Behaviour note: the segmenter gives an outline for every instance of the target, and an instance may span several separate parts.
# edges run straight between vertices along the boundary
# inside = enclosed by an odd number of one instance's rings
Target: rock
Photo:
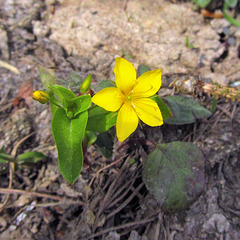
[[[32,22],[33,28],[33,30],[34,36],[35,34],[38,38],[42,38],[48,35],[50,31],[50,30],[49,26],[45,24],[41,21],[39,21],[33,20]]]
[[[208,231],[212,233],[215,233],[216,231],[220,233],[224,233],[228,232],[230,228],[230,224],[228,220],[227,220],[225,216],[220,213],[214,213],[210,218],[208,221],[203,224],[203,228]]]

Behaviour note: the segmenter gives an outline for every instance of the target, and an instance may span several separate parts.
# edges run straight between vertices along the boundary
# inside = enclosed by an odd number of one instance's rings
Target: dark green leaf
[[[159,145],[157,147],[153,152],[149,154],[145,162],[143,170],[143,180],[147,187],[150,193],[154,195],[156,199],[164,211],[173,212],[184,209],[193,203],[200,195],[203,192],[205,184],[204,171],[204,160],[201,152],[193,143],[179,142],[171,142],[171,143]]]
[[[139,65],[137,70],[138,76],[138,77],[142,75],[142,74],[151,70],[150,68],[143,64]]]
[[[41,152],[33,151],[34,152],[29,152],[18,155],[17,159],[17,163],[21,164],[28,163],[35,163],[46,158]]]
[[[111,158],[113,149],[113,134],[110,133],[112,132],[107,131],[109,132],[100,133],[97,137],[97,139],[95,143],[96,144],[103,155],[103,156],[107,158]]]
[[[163,120],[165,120],[173,116],[172,112],[170,110],[160,97],[158,95],[154,95],[154,96],[150,98],[155,101],[158,105],[162,114],[163,118]]]
[[[81,171],[83,163],[82,138],[83,139],[88,117],[88,111],[85,111],[79,114],[77,117],[70,120],[67,116],[65,111],[61,108],[58,108],[55,112],[53,116],[52,123],[52,131],[55,142],[57,147],[58,153],[58,158],[59,168],[61,173],[66,181],[70,183],[74,183],[78,177]]]
[[[104,132],[116,124],[117,114],[117,112],[111,112],[107,111],[100,107],[96,105],[95,105],[89,109],[89,117],[86,129],[90,131],[97,132]]]
[[[207,109],[203,107],[195,100],[191,98],[184,96],[169,96],[164,99],[167,105],[170,109],[173,115],[173,117],[166,120],[165,122],[169,124],[174,124],[178,125],[187,124],[195,122],[196,119],[201,119],[207,117],[209,117],[212,113]]]
[[[43,85],[47,92],[48,90],[48,86],[51,85],[56,84],[57,82],[56,75],[55,77],[55,72],[51,69],[45,68],[41,66],[38,66],[38,70],[40,77],[41,80]]]
[[[212,1],[210,0],[194,0],[194,4],[195,3],[202,8],[204,8]]]

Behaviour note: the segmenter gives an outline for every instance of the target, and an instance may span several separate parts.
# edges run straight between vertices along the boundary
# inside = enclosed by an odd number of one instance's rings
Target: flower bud
[[[92,74],[89,74],[85,80],[83,82],[80,88],[80,92],[83,94],[89,91],[91,84]]]
[[[49,100],[49,96],[47,92],[38,90],[36,91],[34,91],[33,94],[33,99],[43,104],[47,103]]]

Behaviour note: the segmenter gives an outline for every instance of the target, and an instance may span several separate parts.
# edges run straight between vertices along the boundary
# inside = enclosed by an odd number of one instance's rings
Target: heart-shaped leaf
[[[151,70],[149,67],[143,64],[142,64],[140,65],[139,65],[137,70],[138,76],[141,76],[142,74]]]
[[[183,96],[169,96],[165,98],[164,99],[167,105],[170,109],[173,115],[173,117],[166,119],[165,123],[179,125],[192,123],[196,121],[196,119],[203,119],[201,118],[209,117],[212,113],[207,109],[203,107],[195,100],[189,97]]]
[[[172,142],[170,143],[158,145],[154,151],[148,155],[145,162],[143,172],[143,180],[151,194],[153,194],[163,210],[173,212],[184,209],[193,203],[200,195],[203,192],[205,184],[204,169],[204,160],[201,152],[193,143],[179,142]]]

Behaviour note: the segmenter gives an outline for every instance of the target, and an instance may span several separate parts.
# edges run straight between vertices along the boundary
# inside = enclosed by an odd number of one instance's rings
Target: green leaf
[[[67,105],[67,112],[71,112],[73,113],[73,117],[75,117],[80,113],[87,110],[90,107],[91,103],[91,96],[89,95],[83,95],[78,97],[77,97],[70,100]]]
[[[5,163],[9,161],[13,161],[12,157],[9,155],[4,153],[0,153],[0,163]]]
[[[88,112],[89,112],[89,116],[87,126],[86,130],[87,129],[88,131],[99,132],[104,132],[116,124],[117,114],[117,112],[110,112],[96,105],[95,105],[89,109]]]
[[[97,134],[94,132],[89,131],[85,131],[85,138],[88,146],[92,145],[97,139]]]
[[[227,3],[229,7],[234,8],[237,4],[238,0],[225,0],[225,3]]]
[[[186,35],[185,42],[186,47],[191,48],[191,49],[194,48],[193,44],[190,44],[189,39],[188,35],[187,37]]]
[[[17,163],[21,164],[28,163],[37,163],[37,162],[46,158],[45,155],[40,152],[34,151],[33,152],[29,152],[18,155],[17,159]]]
[[[207,117],[209,117],[212,113],[207,109],[203,107],[195,100],[191,98],[184,96],[169,96],[164,99],[167,105],[170,109],[173,115],[173,117],[166,120],[165,122],[169,124],[174,124],[178,125],[187,124],[195,122],[196,119],[201,119]]]
[[[66,113],[62,108],[58,108],[55,112],[53,116],[52,123],[52,131],[55,143],[57,147],[58,153],[58,162],[60,171],[66,181],[72,184],[76,181],[81,171],[83,163],[82,138],[83,139],[88,117],[88,111],[81,112],[76,118],[70,119],[67,117]]]
[[[213,114],[216,110],[217,108],[217,101],[218,101],[216,97],[214,96],[212,100],[211,106],[210,109]]]
[[[142,75],[142,74],[151,70],[149,67],[143,64],[139,65],[137,70],[138,76],[138,77]]]
[[[231,17],[231,16],[226,13],[227,7],[228,9],[228,5],[226,2],[224,3],[223,12],[224,18],[232,24],[237,27],[240,27],[240,22],[237,20]]]
[[[202,8],[204,8],[212,1],[210,0],[194,0],[194,4],[195,3]]]
[[[162,114],[163,118],[163,120],[165,120],[173,116],[172,112],[170,110],[160,97],[158,95],[154,95],[154,96],[150,98],[155,101],[158,105]]]
[[[110,80],[103,80],[98,83],[94,83],[91,85],[91,89],[95,92],[97,92],[105,88],[110,87],[116,87],[114,82]]]
[[[67,110],[68,102],[69,101],[74,98],[76,97],[74,93],[70,90],[66,88],[59,85],[50,85],[49,88],[61,101],[62,103],[62,105],[66,112],[69,110]]]
[[[51,69],[45,68],[41,66],[38,66],[38,70],[40,77],[41,80],[43,85],[47,92],[48,90],[48,86],[51,85],[56,84],[57,82],[56,75],[55,77],[55,72]]]
[[[172,142],[170,143],[158,145],[156,149],[147,156],[143,170],[143,180],[151,194],[152,193],[164,211],[173,212],[187,208],[190,205],[197,199],[203,191],[205,186],[204,169],[204,160],[201,152],[194,144],[185,142]]]

